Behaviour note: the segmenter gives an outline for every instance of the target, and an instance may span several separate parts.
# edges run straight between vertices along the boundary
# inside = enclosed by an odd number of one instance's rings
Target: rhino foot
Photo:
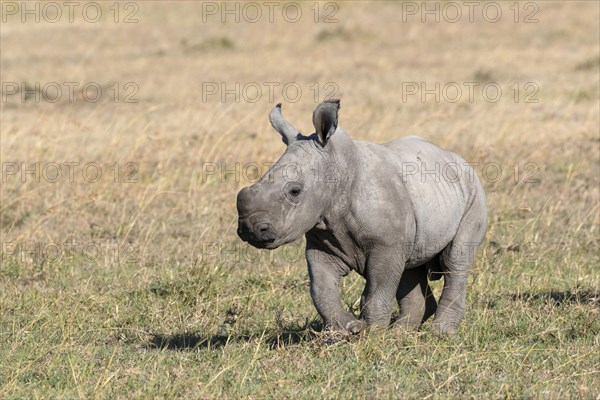
[[[357,334],[363,330],[366,326],[365,322],[361,320],[355,320],[348,322],[345,327],[345,329],[349,332],[353,334]]]
[[[446,336],[452,336],[457,332],[458,324],[459,323],[453,323],[438,321],[434,321],[433,324],[433,328],[434,332],[436,335],[441,337]]]

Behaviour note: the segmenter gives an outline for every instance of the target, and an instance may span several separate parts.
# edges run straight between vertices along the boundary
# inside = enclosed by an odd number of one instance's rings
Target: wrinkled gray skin
[[[453,333],[464,316],[467,280],[477,249],[483,238],[487,227],[487,212],[484,191],[474,172],[461,157],[415,136],[406,137],[384,144],[352,140],[338,125],[339,100],[330,100],[320,104],[312,114],[316,133],[307,137],[302,135],[282,117],[280,103],[270,114],[271,123],[287,145],[285,153],[257,183],[240,191],[237,198],[239,217],[238,236],[255,247],[273,249],[306,235],[306,253],[313,301],[324,322],[335,329],[356,333],[370,325],[389,326],[394,300],[399,302],[400,314],[397,325],[415,327],[435,313],[434,326],[442,333]],[[366,285],[361,300],[361,315],[360,320],[342,306],[338,282],[352,270],[366,278]],[[428,274],[431,280],[444,277],[444,287],[438,304],[431,293],[428,283]]]

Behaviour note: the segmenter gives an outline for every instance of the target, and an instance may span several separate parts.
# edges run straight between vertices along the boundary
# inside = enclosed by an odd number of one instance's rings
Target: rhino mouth
[[[245,241],[254,247],[261,249],[274,249],[280,246],[277,242],[276,244],[276,239],[271,239],[260,241],[261,240],[249,239]]]

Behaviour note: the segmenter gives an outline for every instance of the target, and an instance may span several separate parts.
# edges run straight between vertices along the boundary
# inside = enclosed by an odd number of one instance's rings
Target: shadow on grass
[[[255,336],[243,335],[218,335],[206,336],[190,333],[184,333],[172,335],[153,334],[149,341],[144,347],[148,349],[163,349],[179,351],[194,351],[206,349],[216,350],[232,343],[248,342],[252,340],[259,340],[260,334]],[[284,323],[278,318],[276,323],[278,327],[273,334],[264,337],[264,342],[270,350],[316,341],[320,341],[326,344],[335,343],[342,339],[338,335],[325,330],[321,321],[316,319],[300,324],[296,323]]]
[[[225,346],[229,343],[238,342],[247,342],[250,340],[250,336],[243,335],[239,336],[214,335],[209,337],[193,334],[180,334],[165,336],[167,335],[154,334],[146,347],[150,349],[163,349],[183,351],[207,349],[217,349]]]
[[[527,292],[519,294],[515,294],[511,295],[511,299],[517,301],[537,301],[552,302],[557,306],[577,304],[588,304],[598,308],[600,308],[600,292],[597,292],[590,289],[575,289],[577,290],[557,291],[552,290],[536,293]]]
[[[284,323],[278,316],[277,321],[278,330],[274,335],[268,337],[266,341],[270,349],[284,348],[303,343],[310,342],[320,337],[320,335],[323,330],[323,326],[321,321],[315,319],[311,321],[307,321],[300,325],[296,323],[288,324]]]

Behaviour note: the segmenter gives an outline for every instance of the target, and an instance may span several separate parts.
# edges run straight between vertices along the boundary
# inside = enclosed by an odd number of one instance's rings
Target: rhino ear
[[[281,134],[284,143],[289,146],[292,142],[296,140],[301,133],[289,123],[285,120],[281,112],[281,102],[270,112],[270,122],[273,127],[277,132]]]
[[[331,99],[323,102],[317,106],[313,113],[313,123],[317,134],[322,146],[325,146],[330,137],[336,130],[338,123],[338,111],[340,107],[340,99]]]

